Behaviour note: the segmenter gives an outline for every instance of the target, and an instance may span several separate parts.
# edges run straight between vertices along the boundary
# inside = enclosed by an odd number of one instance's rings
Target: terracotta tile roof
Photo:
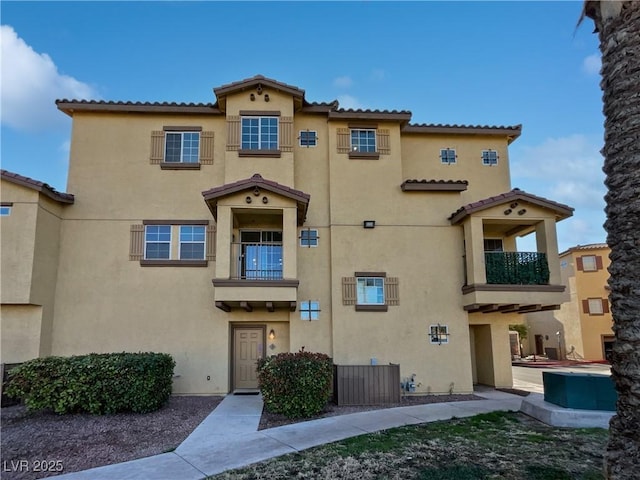
[[[381,110],[359,109],[348,109],[338,108],[327,113],[329,118],[337,119],[358,120],[368,119],[375,120],[384,120],[399,121],[405,124],[411,119],[411,112],[404,110]]]
[[[218,199],[237,192],[248,190],[263,189],[283,196],[295,200],[298,205],[298,221],[299,225],[303,224],[306,217],[307,208],[310,199],[310,195],[303,192],[264,178],[260,174],[256,173],[250,178],[244,179],[231,183],[222,185],[202,192],[204,199],[215,218],[217,219],[217,203]]]
[[[420,180],[416,179],[407,179],[401,185],[402,191],[454,191],[459,192],[467,189],[469,182],[466,180],[439,180],[431,179],[433,180],[424,179]]]
[[[68,204],[74,204],[74,194],[59,192],[49,185],[43,182],[2,169],[0,172],[0,176],[3,180],[35,190],[58,202]]]
[[[594,250],[601,249],[607,249],[609,248],[608,244],[604,243],[593,243],[595,244],[578,245],[571,247],[564,251],[559,254],[559,256],[563,256],[570,253],[574,251]]]
[[[509,143],[519,137],[522,131],[522,125],[506,126],[472,125],[442,124],[408,124],[403,129],[403,133],[431,133],[454,134],[467,134],[490,135],[506,135],[510,137]]]
[[[531,194],[517,188],[508,192],[465,205],[450,215],[449,219],[453,225],[458,223],[467,216],[473,213],[480,211],[499,205],[517,200],[522,200],[546,208],[553,210],[563,219],[572,216],[574,209],[569,206],[541,197]]]
[[[191,113],[220,114],[223,112],[218,109],[216,104],[210,103],[188,103],[166,102],[145,102],[89,100],[76,100],[60,99],[55,101],[58,109],[70,115],[75,111],[109,111],[132,112],[180,113]]]
[[[280,91],[284,91],[300,97],[304,97],[305,91],[295,86],[291,85],[268,78],[262,75],[255,75],[255,76],[245,79],[237,81],[214,88],[214,92],[217,97],[223,96],[236,91],[239,91],[251,88],[258,83],[260,83]]]

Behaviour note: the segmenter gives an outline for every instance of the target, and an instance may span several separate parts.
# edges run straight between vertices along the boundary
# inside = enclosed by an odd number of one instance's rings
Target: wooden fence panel
[[[399,365],[334,365],[334,394],[338,405],[379,405],[400,403],[400,370]]]

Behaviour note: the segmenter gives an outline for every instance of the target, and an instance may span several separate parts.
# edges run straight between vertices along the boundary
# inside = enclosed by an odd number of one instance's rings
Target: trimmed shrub
[[[332,359],[325,354],[308,352],[302,350],[296,353],[283,353],[263,359],[258,360],[258,380],[265,407],[269,412],[282,414],[290,418],[304,418],[320,413],[326,404],[330,396],[333,368]]]
[[[156,410],[166,403],[171,393],[173,372],[175,362],[169,354],[157,353],[114,353],[110,354],[92,354],[79,356],[38,358],[24,363],[10,372],[6,390],[8,396],[19,398],[23,400],[28,410],[50,409],[59,414],[78,412],[87,412],[95,414],[108,414],[120,412],[146,413]]]

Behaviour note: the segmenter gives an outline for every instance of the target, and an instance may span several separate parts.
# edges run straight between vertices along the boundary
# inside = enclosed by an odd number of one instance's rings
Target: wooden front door
[[[543,335],[535,335],[534,340],[535,338],[535,354],[538,355],[543,355],[544,353],[544,344]]]
[[[233,382],[232,389],[254,389],[258,388],[258,383],[256,369],[256,361],[264,356],[264,327],[234,327],[233,332],[233,346],[232,373]]]

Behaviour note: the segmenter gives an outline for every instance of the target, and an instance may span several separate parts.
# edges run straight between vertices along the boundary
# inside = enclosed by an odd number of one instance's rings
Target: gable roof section
[[[2,179],[15,184],[26,187],[39,192],[52,199],[58,202],[66,204],[74,204],[74,194],[59,192],[47,184],[43,182],[2,169],[0,172],[0,176]]]
[[[280,82],[266,77],[262,75],[255,75],[255,76],[245,79],[220,86],[213,90],[218,99],[231,93],[241,92],[256,87],[260,84],[284,93],[287,93],[300,98],[304,98],[305,91],[297,87]]]
[[[555,212],[561,220],[572,216],[574,209],[566,205],[531,194],[517,188],[505,193],[465,205],[455,212],[448,218],[452,224],[457,224],[471,214],[499,205],[517,200],[522,200],[541,207],[549,209]]]
[[[270,180],[264,179],[260,174],[256,173],[252,177],[216,187],[202,192],[203,197],[214,217],[217,221],[217,203],[219,199],[234,193],[257,188],[261,189],[295,200],[297,204],[298,225],[302,225],[305,221],[310,195]]]

